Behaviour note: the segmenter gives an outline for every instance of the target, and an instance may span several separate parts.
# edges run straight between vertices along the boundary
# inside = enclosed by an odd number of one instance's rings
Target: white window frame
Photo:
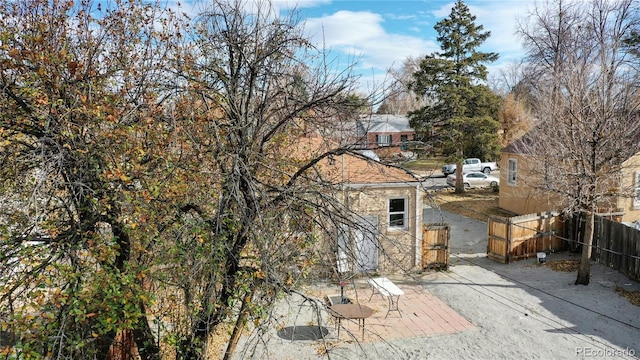
[[[634,180],[633,184],[634,190],[633,204],[633,209],[640,209],[640,171],[635,171],[634,174]]]
[[[508,159],[507,174],[507,184],[512,186],[516,186],[517,184],[517,180],[518,174],[517,176],[518,168],[518,163],[517,159],[511,158]]]
[[[407,197],[390,197],[387,202],[388,206],[388,228],[394,230],[406,230],[408,227],[408,210],[409,202]],[[395,200],[403,200],[404,206],[402,211],[391,211],[391,202]],[[391,217],[395,215],[402,215],[402,225],[397,225],[393,224]]]
[[[390,134],[385,134],[383,135],[380,134],[376,135],[376,141],[378,146],[390,146],[392,143],[392,135]]]

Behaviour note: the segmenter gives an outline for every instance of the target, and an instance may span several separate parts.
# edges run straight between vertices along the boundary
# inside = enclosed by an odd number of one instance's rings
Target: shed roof
[[[401,169],[372,160],[366,160],[364,155],[360,156],[346,152],[345,154],[329,156],[318,162],[318,170],[324,181],[327,181],[333,184],[340,184],[344,183],[353,184],[404,184],[417,181],[413,176]],[[315,137],[317,138],[302,138],[298,140],[295,151],[295,158],[310,160],[322,154],[338,148],[337,144]]]

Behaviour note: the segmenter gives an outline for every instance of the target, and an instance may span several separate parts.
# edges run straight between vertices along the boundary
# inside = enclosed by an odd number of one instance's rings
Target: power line
[[[519,311],[523,308],[529,312],[533,313],[549,321],[546,322],[534,317],[532,319],[553,327],[557,330],[567,329],[575,333],[574,335],[581,335],[606,348],[615,349],[608,344],[600,340],[573,328],[569,328],[560,321],[528,308],[517,302],[509,298],[458,273],[456,275],[468,282],[464,283],[450,274],[443,271],[443,273],[455,281],[470,288],[482,295],[500,303],[514,310]],[[550,297],[564,302],[603,317],[624,325],[636,330],[640,330],[640,327],[634,325],[620,320],[587,307],[557,296],[553,294],[510,277],[501,273],[495,272],[500,276],[513,282],[527,287],[540,292]],[[488,271],[494,271],[485,267],[466,258],[451,254],[453,256]],[[486,292],[478,290],[478,287],[486,291]]]
[[[451,274],[444,273],[453,280],[468,287],[484,296],[500,303],[514,310],[519,311],[523,308],[530,312],[534,313],[549,321],[547,322],[538,319],[534,319],[560,330],[557,325],[567,328],[564,324],[557,320],[535,311],[527,308],[509,298],[471,280],[462,275],[457,273],[458,276],[468,282],[467,284],[463,283],[458,279],[454,278]],[[541,289],[522,282],[501,273],[495,272],[500,276],[513,282],[544,294],[554,299],[559,300],[568,304],[629,327],[635,330],[640,330],[640,327],[624,321],[617,319],[593,309],[560,297]],[[606,348],[613,348],[604,342],[580,331],[575,329],[568,328],[576,334],[581,335]],[[598,246],[588,245],[593,248],[622,256],[626,256],[632,259],[640,259],[640,257],[629,254],[625,254]],[[452,254],[450,255],[488,271],[493,271],[481,265],[466,258]],[[451,205],[489,218],[491,215],[461,206],[456,204]],[[553,234],[558,238],[564,241],[587,245],[583,242],[567,238]],[[517,224],[512,225],[528,230],[537,231],[537,229]],[[487,292],[482,292],[478,288],[485,290]],[[473,287],[469,283],[474,285]]]
[[[472,261],[467,258],[460,257],[454,254],[451,255],[457,258],[461,259],[473,265],[481,268],[488,271],[492,271],[509,280],[516,283],[527,287],[533,289],[553,298],[581,308],[597,315],[602,316],[611,320],[622,324],[630,327],[637,330],[640,330],[640,326],[636,326],[634,325],[615,318],[574,302],[568,300],[536,287],[530,285],[508,276],[502,273],[487,268],[478,263]]]

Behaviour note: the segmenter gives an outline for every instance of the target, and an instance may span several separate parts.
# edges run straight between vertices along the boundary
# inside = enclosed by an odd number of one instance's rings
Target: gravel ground
[[[608,359],[636,359],[640,357],[640,309],[615,292],[616,286],[631,291],[640,291],[640,284],[629,280],[618,272],[596,264],[592,265],[591,283],[587,286],[573,285],[577,273],[556,271],[532,258],[505,265],[486,259],[486,223],[448,213],[438,214],[451,224],[451,266],[449,271],[423,274],[417,279],[425,290],[432,293],[473,324],[476,328],[456,333],[417,338],[409,338],[373,343],[361,343],[336,339],[335,330],[323,312],[319,312],[321,327],[317,327],[318,315],[308,303],[300,307],[303,299],[294,294],[278,307],[278,324],[259,336],[243,339],[236,358],[307,359],[329,358],[334,359],[579,359],[587,358]],[[547,260],[576,259],[577,255],[566,253],[557,253],[548,255]],[[292,324],[307,332],[306,336],[297,337],[287,333]],[[330,285],[319,284],[309,289],[312,294],[325,294]]]

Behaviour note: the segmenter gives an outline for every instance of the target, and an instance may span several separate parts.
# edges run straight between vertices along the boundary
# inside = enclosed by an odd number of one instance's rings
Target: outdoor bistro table
[[[340,328],[342,319],[347,319],[351,320],[356,319],[358,320],[358,325],[362,327],[362,335],[363,341],[365,334],[365,319],[373,315],[373,310],[366,306],[358,304],[336,304],[328,307],[330,315],[338,319],[338,340],[340,336]],[[362,325],[360,325],[360,321],[362,321]]]

